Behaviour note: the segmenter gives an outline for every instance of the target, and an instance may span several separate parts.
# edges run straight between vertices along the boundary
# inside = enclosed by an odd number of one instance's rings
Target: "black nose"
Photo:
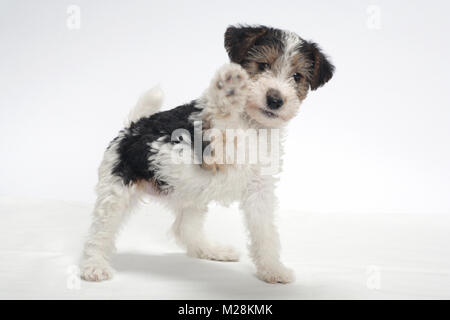
[[[269,89],[266,95],[267,106],[271,109],[279,109],[283,104],[283,100],[281,97],[281,95],[278,90],[273,89]]]

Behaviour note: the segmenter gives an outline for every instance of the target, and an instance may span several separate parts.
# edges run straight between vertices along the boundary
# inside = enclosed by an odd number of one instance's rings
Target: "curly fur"
[[[158,88],[153,88],[140,99],[130,115],[125,127],[109,145],[99,169],[98,195],[93,214],[93,222],[85,245],[81,266],[83,279],[94,281],[109,279],[113,274],[109,262],[114,246],[114,240],[124,219],[143,194],[149,195],[165,203],[176,214],[172,230],[177,241],[191,257],[224,261],[237,261],[240,255],[232,248],[215,243],[206,238],[203,227],[208,205],[212,200],[226,205],[239,201],[250,237],[249,252],[256,266],[258,278],[271,283],[286,283],[294,280],[293,272],[280,263],[280,240],[273,221],[277,202],[274,191],[281,162],[283,127],[294,116],[310,88],[315,89],[330,79],[334,68],[316,45],[305,41],[292,32],[261,26],[235,26],[227,29],[225,36],[225,46],[232,62],[220,68],[201,97],[189,103],[164,112],[158,112],[162,102],[162,94]],[[267,150],[269,163],[275,170],[268,171],[262,156],[253,161],[249,156],[238,162],[240,149],[249,152]],[[177,161],[180,153],[186,161]],[[276,106],[271,102],[278,98]],[[235,135],[229,134],[232,128]]]

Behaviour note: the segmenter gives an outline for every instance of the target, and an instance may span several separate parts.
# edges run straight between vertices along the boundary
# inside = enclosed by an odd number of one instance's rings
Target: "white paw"
[[[80,275],[82,279],[89,281],[101,281],[111,279],[113,275],[113,270],[106,261],[87,261],[82,263],[81,268],[81,273]]]
[[[203,259],[219,261],[238,261],[240,256],[239,252],[232,247],[226,246],[212,245],[210,246],[192,249],[188,249],[187,254],[192,257]]]
[[[294,273],[291,269],[287,268],[281,264],[273,266],[267,266],[258,268],[257,272],[257,276],[259,279],[269,283],[290,283],[294,281],[295,277]]]
[[[216,106],[220,108],[223,113],[240,112],[243,110],[248,97],[248,74],[240,65],[233,63],[225,65],[219,69],[215,77],[214,77],[211,89]]]

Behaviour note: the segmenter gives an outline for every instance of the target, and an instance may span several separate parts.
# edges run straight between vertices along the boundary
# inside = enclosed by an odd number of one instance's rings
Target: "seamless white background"
[[[112,1],[102,0],[50,1],[0,0],[0,228],[0,290],[4,297],[33,298],[60,297],[217,298],[362,298],[449,297],[450,153],[450,83],[449,4],[445,1],[350,1],[234,1]],[[70,291],[66,286],[66,267],[76,265],[92,207],[98,166],[105,148],[121,128],[126,115],[141,93],[159,82],[166,94],[164,109],[169,109],[197,98],[207,86],[216,69],[228,61],[223,45],[223,34],[227,26],[234,23],[264,24],[297,32],[303,38],[317,42],[330,57],[337,69],[333,79],[322,88],[309,94],[298,115],[289,125],[284,168],[278,190],[284,260],[297,271],[299,285],[270,289],[251,277],[251,263],[244,257],[243,264],[218,266],[189,260],[181,255],[158,256],[171,250],[164,233],[169,227],[172,216],[165,214],[154,216],[156,209],[150,206],[134,219],[119,240],[119,254],[113,266],[120,271],[114,281],[99,285],[82,283],[82,291]],[[244,231],[231,210],[215,209],[208,222],[215,237],[245,249]],[[367,272],[372,264],[380,269],[383,278],[380,292],[367,290]],[[69,5],[79,6],[81,15],[80,30],[67,27]]]
[[[123,119],[141,92],[157,83],[161,83],[166,95],[164,108],[168,109],[198,97],[206,87],[215,70],[227,60],[222,37],[227,25],[235,23],[266,24],[295,31],[303,37],[318,42],[336,65],[336,74],[330,83],[310,95],[291,124],[286,148],[285,167],[279,190],[282,207],[315,212],[411,212],[448,213],[450,209],[450,115],[448,86],[450,74],[448,59],[450,49],[446,34],[450,26],[447,17],[449,7],[445,1],[426,2],[422,1],[279,1],[275,2],[227,1],[1,1],[0,6],[0,89],[0,148],[2,163],[0,167],[0,193],[93,202],[97,167],[105,147],[121,127]],[[78,31],[67,28],[67,8],[72,3],[81,8],[81,27]],[[370,29],[370,4],[380,8],[380,29]]]

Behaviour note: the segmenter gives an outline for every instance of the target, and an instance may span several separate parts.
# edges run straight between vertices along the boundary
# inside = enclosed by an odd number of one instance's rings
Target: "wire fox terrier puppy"
[[[315,90],[331,79],[334,68],[316,44],[304,40],[294,33],[263,26],[230,26],[225,33],[225,46],[231,62],[218,70],[209,87],[199,99],[167,111],[158,112],[162,102],[162,93],[155,87],[143,95],[130,115],[125,127],[106,149],[99,171],[99,179],[96,190],[98,195],[93,214],[93,221],[84,249],[81,265],[81,275],[84,280],[99,281],[113,277],[109,261],[114,249],[115,238],[125,217],[143,195],[163,201],[176,215],[172,230],[177,241],[192,257],[222,261],[237,261],[240,255],[232,248],[208,241],[202,229],[209,202],[214,201],[226,205],[239,200],[249,234],[249,252],[256,266],[258,278],[270,283],[287,283],[294,280],[294,273],[280,262],[280,241],[274,222],[276,199],[274,191],[282,151],[280,137],[287,122],[294,117],[310,89]],[[267,150],[269,161],[265,160],[261,150]]]

